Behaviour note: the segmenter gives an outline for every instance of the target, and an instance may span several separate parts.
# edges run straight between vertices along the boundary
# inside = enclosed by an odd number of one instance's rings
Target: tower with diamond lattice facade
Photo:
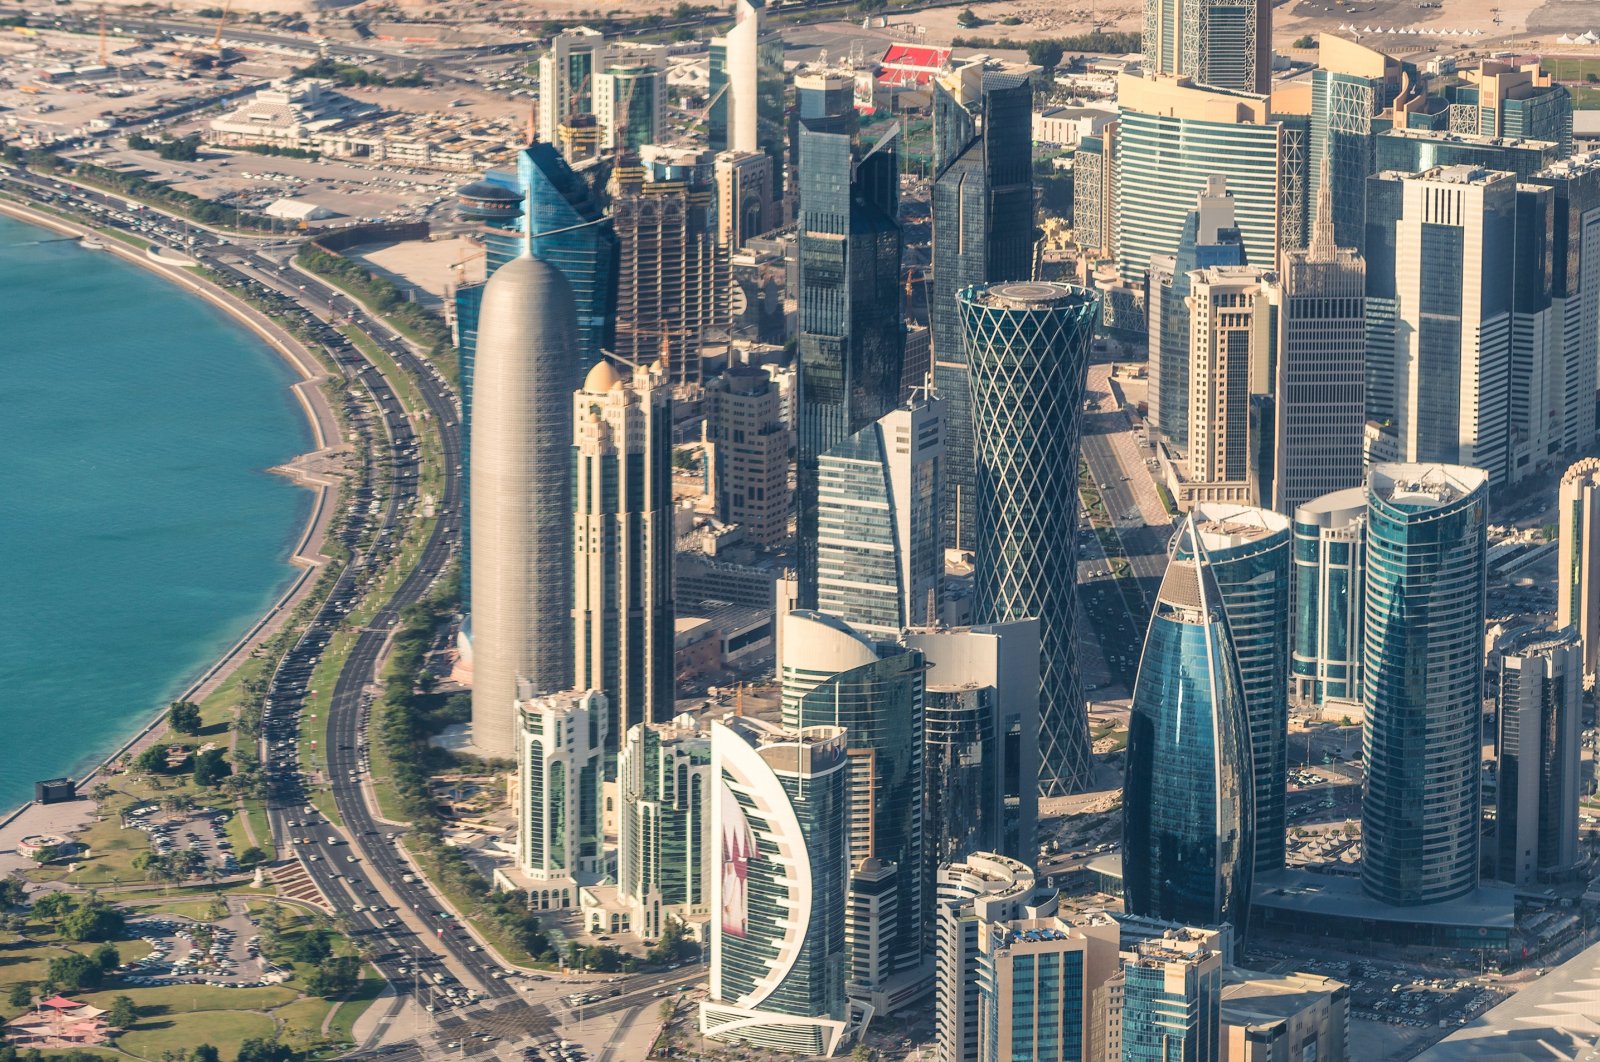
[[[1041,638],[1040,794],[1052,797],[1084,789],[1093,770],[1086,709],[1075,659],[1077,480],[1080,420],[1090,344],[1099,309],[1098,298],[1085,288],[1055,283],[1014,282],[965,288],[958,297],[970,381],[976,472],[977,516],[975,622],[984,624],[1038,618]]]

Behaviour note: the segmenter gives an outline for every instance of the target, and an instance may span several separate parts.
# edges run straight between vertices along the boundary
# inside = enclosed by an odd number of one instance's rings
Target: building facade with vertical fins
[[[531,880],[529,891],[530,906],[537,911],[575,908],[578,904],[578,886],[596,881],[603,867],[602,774],[608,712],[604,695],[595,690],[566,692],[541,696],[529,683],[521,683],[515,709],[517,721],[518,807],[518,859],[520,871]]]
[[[670,723],[640,723],[631,728],[622,744],[618,773],[621,798],[618,813],[617,883],[619,896],[628,912],[630,930],[647,941],[661,938],[670,919],[682,923],[704,919],[710,911],[710,798],[712,794],[709,736],[689,717],[682,716]]]
[[[1585,677],[1595,675],[1600,664],[1600,458],[1584,458],[1567,469],[1559,485],[1557,514],[1558,534],[1558,572],[1557,625],[1575,628],[1580,642]]]
[[[1582,742],[1583,686],[1581,653],[1575,632],[1570,627],[1557,632],[1537,631],[1502,656],[1497,704],[1495,858],[1496,878],[1521,886],[1568,880],[1579,863],[1580,762]]]
[[[1206,87],[1264,94],[1271,91],[1272,55],[1272,6],[1269,0],[1145,0],[1143,28],[1144,66],[1145,74],[1184,77]]]
[[[1354,487],[1316,499],[1297,508],[1293,520],[1293,621],[1291,651],[1291,701],[1300,706],[1320,709],[1331,701],[1361,701],[1362,696],[1364,565],[1364,534],[1366,515],[1366,488]]]

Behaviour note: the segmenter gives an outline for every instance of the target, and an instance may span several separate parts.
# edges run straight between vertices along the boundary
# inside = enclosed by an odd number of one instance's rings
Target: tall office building
[[[997,852],[1016,859],[1033,858],[1037,816],[1039,676],[1039,624],[1032,619],[977,627],[911,629],[904,633],[904,644],[922,654],[926,669],[924,681],[924,844],[932,865],[961,861],[975,851]]]
[[[682,923],[705,917],[710,910],[710,798],[711,794],[710,739],[689,716],[681,716],[670,723],[641,723],[631,727],[622,743],[618,769],[620,797],[618,812],[617,885],[619,897],[628,911],[630,931],[647,940],[660,938],[670,921]]]
[[[1318,498],[1295,509],[1293,521],[1293,617],[1291,652],[1291,699],[1298,705],[1320,709],[1330,700],[1360,701],[1363,695],[1361,672],[1363,652],[1364,533],[1366,514],[1366,488],[1354,487]]]
[[[1568,89],[1555,81],[1553,73],[1544,71],[1537,62],[1519,67],[1493,60],[1481,60],[1476,68],[1463,71],[1460,76],[1466,83],[1450,95],[1467,113],[1465,132],[1494,138],[1556,141],[1563,157],[1572,151],[1572,98]]]
[[[1116,147],[1117,123],[1113,121],[1104,126],[1099,136],[1082,136],[1074,153],[1073,239],[1086,254],[1099,257],[1115,254],[1116,194]]]
[[[1270,465],[1274,419],[1269,413],[1283,293],[1276,272],[1254,266],[1217,266],[1191,272],[1189,301],[1190,337],[1187,477],[1180,484],[1180,506],[1210,501],[1255,504],[1270,498],[1274,473]]]
[[[1558,373],[1563,406],[1560,417],[1559,448],[1569,454],[1589,453],[1596,441],[1596,404],[1586,399],[1597,389],[1595,350],[1600,349],[1600,154],[1592,153],[1563,161],[1529,177],[1528,183],[1550,187],[1554,191],[1552,228],[1551,294],[1553,306],[1552,325],[1558,332],[1552,339],[1554,374]]]
[[[1558,526],[1558,569],[1557,622],[1560,627],[1574,627],[1579,639],[1585,677],[1595,676],[1600,664],[1600,459],[1590,457],[1579,461],[1565,471],[1559,487],[1556,521]]]
[[[487,755],[504,758],[515,752],[517,682],[525,678],[537,694],[569,689],[572,675],[571,396],[577,382],[576,323],[572,288],[553,264],[525,254],[496,271],[483,292],[474,374],[470,495],[474,681],[472,711],[472,742]]]
[[[1126,1062],[1212,1062],[1223,1057],[1220,1051],[1223,958],[1217,933],[1184,928],[1137,943],[1132,951],[1124,954],[1121,1023],[1121,1058]]]
[[[1272,6],[1269,0],[1145,0],[1143,30],[1144,70],[1147,75],[1168,75],[1191,79],[1195,83],[1217,89],[1266,94],[1271,91],[1272,55]]]
[[[915,979],[924,957],[923,936],[931,911],[931,897],[926,891],[923,834],[923,659],[920,652],[885,642],[875,643],[835,617],[808,610],[795,610],[784,615],[781,672],[783,725],[792,729],[824,726],[845,728],[849,769],[849,859],[852,876],[871,861],[894,868],[896,935],[891,943],[894,973]],[[878,982],[851,985],[852,995],[891,992],[889,985]]]
[[[750,539],[760,546],[774,548],[787,537],[791,498],[788,480],[789,454],[794,436],[782,419],[782,397],[772,377],[761,369],[734,365],[706,387],[706,436],[711,445],[711,491],[719,520],[741,525]]]
[[[978,994],[979,1062],[1009,1062],[1020,1058],[1041,1062],[1072,1062],[1090,1057],[1094,990],[1116,973],[1119,932],[1115,922],[1104,914],[1074,921],[1053,913],[1037,918],[1027,917],[986,925],[979,936]]]
[[[559,127],[575,115],[592,114],[595,106],[593,92],[594,77],[605,61],[607,46],[603,34],[585,27],[561,31],[551,38],[550,49],[538,59],[540,86],[538,113],[539,140],[552,145],[557,142]]]
[[[573,441],[570,461],[573,475],[572,549],[574,558],[572,621],[576,683],[605,693],[609,711],[605,777],[615,781],[619,747],[634,725],[668,720],[674,712],[674,549],[672,479],[672,419],[670,394],[658,371],[646,365],[625,380],[609,362],[600,362],[590,370],[582,387],[573,396]]]
[[[601,351],[614,349],[618,242],[614,227],[585,175],[576,172],[550,143],[534,143],[517,155],[517,177],[527,196],[525,231],[532,234],[535,254],[559,269],[573,290],[577,322],[576,351],[580,371],[602,359]]]
[[[1334,183],[1329,160],[1325,162],[1309,248],[1284,251],[1274,407],[1275,414],[1272,507],[1285,514],[1325,494],[1358,486],[1362,482],[1366,352],[1365,261],[1352,249],[1335,245]]]
[[[787,131],[784,116],[785,83],[782,41],[777,33],[764,34],[764,0],[735,0],[735,26],[724,36],[709,39],[708,107],[706,112],[707,142],[713,151],[746,154],[760,151],[771,160],[770,198],[775,210],[782,199]]]
[[[1150,423],[1177,448],[1186,451],[1189,445],[1188,423],[1190,396],[1189,382],[1191,331],[1189,304],[1191,276],[1198,270],[1216,266],[1242,266],[1246,264],[1241,234],[1234,224],[1234,206],[1223,177],[1213,177],[1196,199],[1195,208],[1187,215],[1175,254],[1151,256],[1148,278],[1147,316],[1148,336],[1148,410]]]
[[[916,399],[834,445],[818,457],[817,538],[817,610],[839,617],[864,634],[893,640],[905,627],[929,624],[937,620],[945,557],[940,543],[939,508],[943,450],[944,403],[937,399]]]
[[[663,141],[668,131],[666,116],[667,72],[652,59],[618,53],[593,73],[591,91],[602,151],[627,151]]]
[[[724,255],[736,254],[749,239],[763,235],[775,227],[779,211],[774,199],[775,178],[772,159],[763,152],[723,151],[714,156],[714,175],[716,190],[716,240]]]
[[[1248,723],[1254,794],[1255,869],[1259,874],[1281,869],[1285,860],[1288,668],[1290,625],[1291,525],[1288,517],[1267,509],[1209,502],[1192,510],[1193,530],[1174,539],[1174,558],[1184,560],[1196,541],[1203,551],[1203,563],[1215,580],[1234,649]]]
[[[602,809],[602,763],[607,734],[605,696],[597,691],[573,691],[541,696],[531,684],[523,682],[516,702],[518,785],[518,860],[520,871],[531,880],[529,902],[536,911],[576,908],[578,885],[594,882],[604,866]]]
[[[1032,80],[1029,74],[985,70],[983,62],[975,62],[939,77],[933,82],[934,166],[932,199],[933,286],[927,295],[934,353],[934,384],[946,408],[946,463],[943,546],[971,549],[976,525],[971,417],[966,364],[956,294],[970,286],[1031,277],[1034,192],[1031,148]]]
[[[1178,530],[1179,544],[1158,591],[1136,678],[1130,718],[1123,809],[1123,870],[1127,912],[1190,925],[1232,925],[1240,935],[1246,928],[1255,860],[1251,735],[1238,658],[1221,594],[1193,513]]]
[[[1502,658],[1498,698],[1497,787],[1495,830],[1495,873],[1498,878],[1522,887],[1566,879],[1579,865],[1578,828],[1583,701],[1581,649],[1575,631],[1568,627],[1557,633],[1537,632],[1507,650]]]
[[[1318,67],[1312,71],[1312,99],[1308,167],[1311,199],[1320,203],[1326,183],[1331,204],[1332,239],[1335,247],[1363,248],[1366,204],[1366,180],[1378,170],[1375,135],[1393,120],[1392,109],[1401,111],[1424,93],[1419,70],[1375,49],[1326,33],[1318,34]]]
[[[699,1031],[713,1039],[746,1042],[760,1050],[831,1056],[847,1033],[845,921],[848,874],[848,774],[845,735],[838,727],[789,731],[745,716],[711,723],[713,795],[710,803],[713,835],[719,845],[720,870],[713,874],[709,999],[700,1005]]]
[[[817,468],[820,455],[889,412],[898,403],[905,333],[901,319],[901,236],[898,215],[899,170],[893,144],[886,139],[858,158],[849,133],[816,131],[802,116],[799,130],[800,168],[798,339],[799,379],[797,461],[799,536],[799,601],[804,608],[817,603]]]
[[[974,619],[982,625],[1035,617],[1041,624],[1040,793],[1048,797],[1078,791],[1089,784],[1092,762],[1086,708],[1075,658],[1079,430],[1089,351],[1099,300],[1085,289],[1064,284],[1019,282],[966,289],[958,294],[969,367],[975,444],[978,515]]]
[[[1371,898],[1398,907],[1458,899],[1478,885],[1480,837],[1480,767],[1488,473],[1481,469],[1438,464],[1403,463],[1374,465],[1368,478],[1363,676],[1366,711],[1365,754],[1368,772],[1362,813],[1363,888]]]

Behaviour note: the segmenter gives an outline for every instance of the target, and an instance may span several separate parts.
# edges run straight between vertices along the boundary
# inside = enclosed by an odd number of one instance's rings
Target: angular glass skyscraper
[[[1203,547],[1203,562],[1216,581],[1235,652],[1248,723],[1255,808],[1255,870],[1262,873],[1282,868],[1285,860],[1287,769],[1287,720],[1291,547],[1290,520],[1271,510],[1221,503],[1207,503],[1192,510],[1195,535],[1179,534],[1174,543],[1175,559],[1189,559],[1194,540]]]
[[[1479,878],[1484,627],[1486,580],[1487,471],[1444,464],[1375,464],[1368,477],[1363,678],[1367,717],[1365,751],[1368,771],[1362,818],[1362,887],[1371,898],[1399,907],[1456,899],[1474,890]]]
[[[1132,700],[1124,793],[1123,870],[1127,912],[1197,926],[1231,925],[1242,935],[1247,924],[1254,863],[1254,793],[1249,724],[1238,659],[1215,574],[1207,563],[1205,543],[1192,513],[1179,531],[1179,543],[1160,586],[1147,633]]]
[[[1031,275],[1034,196],[1031,148],[1032,81],[1028,76],[984,71],[980,62],[937,79],[933,84],[934,178],[932,196],[933,288],[929,295],[929,314],[933,340],[935,388],[946,404],[946,467],[943,544],[952,548],[972,548],[976,524],[971,417],[966,365],[956,293],[972,285],[1028,279]]]
[[[978,523],[974,620],[979,623],[999,623],[1035,617],[1041,624],[1040,795],[1055,796],[1082,790],[1093,771],[1086,710],[1075,655],[1079,431],[1089,349],[1100,303],[1094,293],[1065,284],[1017,282],[965,289],[957,295],[968,362],[974,433]]]
[[[612,349],[615,342],[614,327],[618,242],[610,222],[587,180],[573,170],[552,144],[539,142],[529,146],[517,155],[517,176],[528,197],[528,212],[525,218],[526,231],[532,234],[534,254],[559,268],[572,286],[578,313],[578,349],[580,372],[601,359],[600,349]]]

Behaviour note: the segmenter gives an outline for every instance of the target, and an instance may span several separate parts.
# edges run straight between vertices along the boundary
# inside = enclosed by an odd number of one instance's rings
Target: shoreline
[[[332,406],[320,385],[331,378],[318,361],[294,339],[251,308],[204,281],[180,272],[182,266],[146,251],[142,254],[128,245],[89,226],[39,211],[9,198],[0,198],[0,215],[58,234],[96,240],[107,252],[163,278],[221,310],[271,348],[301,378],[289,386],[311,429],[313,449],[269,470],[313,492],[313,505],[286,562],[298,571],[268,609],[221,655],[201,670],[175,699],[200,700],[228,679],[278,629],[315,584],[314,577],[334,559],[323,552],[336,510],[334,500],[342,477],[306,467],[313,460],[329,461],[346,448]],[[117,760],[142,750],[164,731],[168,706],[162,704],[133,735],[74,779],[80,792],[73,805],[93,807],[84,791]],[[31,798],[9,809],[0,809],[0,830],[10,836],[30,810],[47,807]]]

